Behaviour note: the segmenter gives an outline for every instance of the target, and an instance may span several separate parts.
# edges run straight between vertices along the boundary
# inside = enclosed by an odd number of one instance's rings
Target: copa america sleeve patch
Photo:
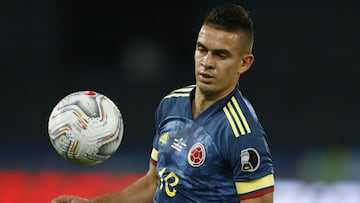
[[[248,148],[241,151],[241,153],[240,158],[241,156],[241,166],[242,164],[241,170],[245,172],[253,172],[257,170],[260,164],[260,156],[256,149],[252,148]]]
[[[273,173],[258,179],[253,180],[246,182],[236,182],[235,184],[237,192],[239,196],[239,199],[242,200],[248,199],[260,196],[274,191],[274,183],[275,185]]]

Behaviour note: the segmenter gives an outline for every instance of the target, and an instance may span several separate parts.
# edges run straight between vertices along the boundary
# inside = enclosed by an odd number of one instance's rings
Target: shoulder
[[[181,116],[185,115],[189,110],[190,106],[190,99],[192,90],[195,88],[195,85],[190,85],[180,88],[176,89],[170,92],[165,96],[161,99],[160,103],[156,111],[156,119],[159,121],[167,117],[168,116],[174,115]]]
[[[170,99],[186,97],[190,97],[191,90],[192,91],[195,87],[195,85],[190,85],[180,88],[174,90],[169,93],[164,97],[163,96],[163,100]]]
[[[176,89],[170,92],[165,96],[161,99],[159,106],[160,107],[171,105],[173,105],[176,103],[183,102],[187,102],[193,89],[195,88],[195,85],[189,85],[181,88]]]
[[[252,106],[248,100],[243,96],[242,96],[240,91],[237,93],[232,95],[226,102],[223,106],[222,113],[222,122],[224,122],[224,125],[219,127],[224,134],[221,138],[218,138],[220,145],[225,151],[226,154],[230,152],[227,150],[233,149],[234,154],[238,155],[242,149],[243,150],[247,148],[261,148],[261,150],[267,151],[268,146],[267,141],[267,135],[261,124],[258,119]]]
[[[223,131],[228,133],[225,140],[224,139],[223,144],[224,149],[232,151],[229,156],[237,159],[239,154],[249,151],[255,151],[255,154],[261,154],[268,157],[269,151],[267,140],[267,135],[260,123],[252,106],[248,100],[239,92],[230,97],[224,106],[223,109],[226,125],[225,124],[226,129]]]
[[[229,127],[230,127],[235,137],[239,137],[256,132],[260,128],[261,130],[261,126],[258,121],[257,117],[253,108],[249,101],[242,95],[240,91],[235,92],[227,101],[222,110],[224,114]]]

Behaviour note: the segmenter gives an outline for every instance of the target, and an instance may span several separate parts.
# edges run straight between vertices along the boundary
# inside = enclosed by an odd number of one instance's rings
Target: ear
[[[240,67],[239,68],[238,73],[241,74],[247,71],[252,65],[254,61],[254,57],[253,54],[245,54],[242,59],[242,63]]]

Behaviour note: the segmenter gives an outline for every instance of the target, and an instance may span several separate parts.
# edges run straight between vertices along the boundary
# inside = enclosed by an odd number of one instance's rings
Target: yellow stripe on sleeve
[[[171,94],[170,94],[164,97],[164,98],[179,97],[189,97],[190,93],[173,93]]]
[[[239,195],[244,194],[258,190],[268,187],[273,186],[275,183],[273,174],[270,174],[261,178],[246,182],[236,182],[235,184],[237,192]]]
[[[151,158],[155,161],[157,162],[158,160],[158,151],[154,148],[153,147],[151,154]]]
[[[178,89],[172,92],[191,92],[194,87],[193,86],[191,87]]]
[[[195,85],[191,85],[189,86],[177,89],[173,91],[163,98],[167,99],[165,98],[180,97],[189,97],[191,91],[194,89]]]
[[[236,109],[239,114],[242,121],[247,132],[247,133],[251,133],[251,131],[248,123],[238,103],[235,98],[236,97],[232,97],[231,100],[233,103]]]
[[[237,125],[240,130],[241,135],[245,135],[245,131],[239,119],[239,118],[234,109],[230,103],[227,104],[227,105],[233,117],[234,118]]]
[[[231,116],[227,108],[226,109],[226,105],[223,109],[223,112],[224,110],[226,116],[228,120],[235,135],[235,137],[239,137],[239,133]]]

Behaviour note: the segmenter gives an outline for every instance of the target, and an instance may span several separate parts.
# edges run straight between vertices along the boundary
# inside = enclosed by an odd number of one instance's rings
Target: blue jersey
[[[155,165],[159,180],[154,198],[154,202],[162,203],[179,202],[183,203],[188,202],[224,202],[229,203],[259,196],[273,191],[274,185],[273,166],[265,132],[260,124],[252,107],[237,88],[225,98],[218,101],[200,114],[197,118],[193,119],[191,106],[196,86],[188,86],[172,92],[161,100],[155,115],[157,131],[153,143],[153,147],[151,155],[151,162]]]

